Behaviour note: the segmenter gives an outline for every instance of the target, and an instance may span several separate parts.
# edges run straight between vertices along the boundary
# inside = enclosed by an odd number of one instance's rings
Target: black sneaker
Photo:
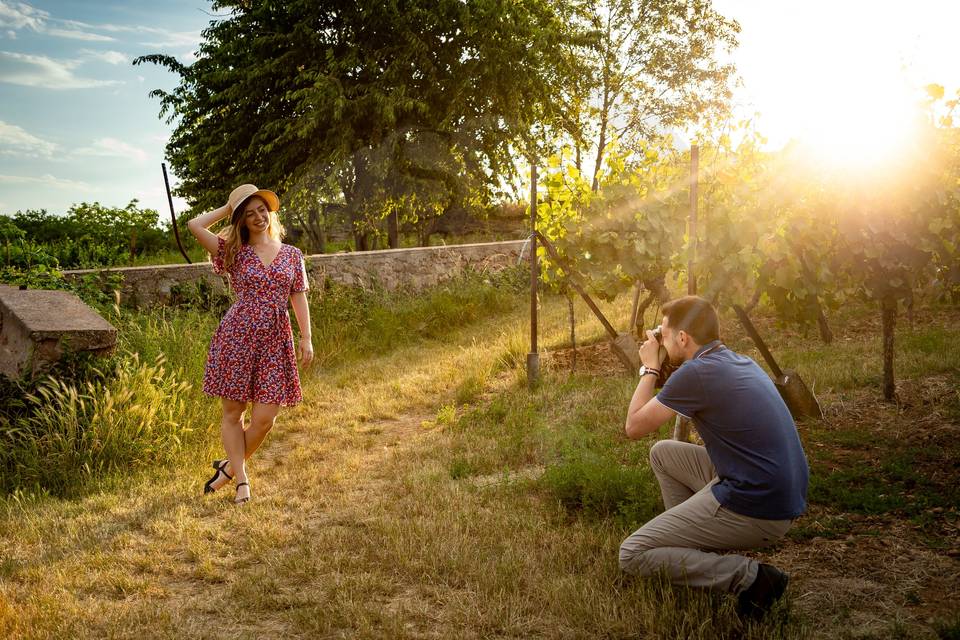
[[[772,607],[783,595],[786,589],[789,579],[788,575],[771,565],[762,563],[759,566],[757,576],[753,584],[739,595],[738,600],[737,611],[741,618],[760,619],[766,615]]]

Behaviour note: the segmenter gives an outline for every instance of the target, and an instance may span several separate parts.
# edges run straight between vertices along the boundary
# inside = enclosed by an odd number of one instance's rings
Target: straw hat
[[[254,196],[262,198],[271,212],[275,212],[279,210],[280,204],[278,196],[273,191],[262,189],[258,189],[255,185],[249,184],[244,184],[234,189],[229,196],[228,203],[231,213],[231,220],[235,223],[237,213],[242,211],[245,201]]]

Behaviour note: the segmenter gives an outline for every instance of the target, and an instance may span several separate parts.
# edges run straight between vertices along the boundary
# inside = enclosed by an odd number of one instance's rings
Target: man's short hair
[[[669,325],[674,331],[682,330],[692,337],[697,344],[702,345],[719,339],[719,321],[717,313],[713,306],[705,299],[698,296],[689,295],[670,301],[662,307],[662,314],[669,318]]]

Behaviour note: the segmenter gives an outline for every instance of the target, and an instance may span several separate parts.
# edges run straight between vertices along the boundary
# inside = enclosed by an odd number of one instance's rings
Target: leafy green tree
[[[664,301],[669,297],[663,286],[664,275],[674,266],[676,254],[682,244],[686,194],[676,188],[681,154],[664,141],[645,149],[642,155],[622,153],[614,149],[607,157],[605,171],[600,174],[600,189],[594,193],[589,182],[570,160],[570,153],[552,157],[543,180],[547,192],[545,202],[538,209],[538,228],[553,241],[561,257],[586,279],[590,289],[602,299],[611,300],[640,282]],[[548,282],[557,278],[557,266],[546,259]]]
[[[179,191],[201,210],[222,204],[232,184],[245,181],[278,187],[288,201],[301,203],[309,209],[303,217],[320,224],[327,214],[343,211],[354,228],[358,248],[367,248],[372,231],[389,212],[408,212],[418,217],[448,208],[476,190],[492,191],[514,172],[514,146],[551,104],[549,96],[559,80],[553,64],[557,47],[569,29],[548,0],[433,0],[341,2],[297,0],[289,2],[215,2],[215,8],[231,15],[206,29],[197,60],[188,67],[166,54],[145,56],[134,61],[162,64],[181,78],[173,92],[154,91],[161,100],[161,113],[178,122],[166,152],[182,182]]]
[[[893,164],[881,171],[859,179],[845,178],[838,201],[840,250],[847,279],[854,292],[879,304],[882,320],[884,368],[883,393],[887,400],[895,399],[894,361],[894,331],[900,302],[912,306],[914,294],[925,289],[941,274],[956,267],[960,245],[960,174],[957,162],[957,130],[938,127],[928,121],[921,128],[912,148],[902,153]]]
[[[570,51],[567,59],[581,70],[576,81],[568,84],[563,94],[566,102],[565,128],[573,143],[578,169],[583,170],[580,159],[591,147],[594,159],[591,189],[598,190],[605,155],[614,141],[618,148],[635,151],[667,130],[717,118],[725,114],[730,94],[729,83],[734,70],[732,64],[720,62],[717,54],[727,52],[737,45],[738,24],[715,11],[710,0],[580,0],[572,3],[574,20],[593,37]]]

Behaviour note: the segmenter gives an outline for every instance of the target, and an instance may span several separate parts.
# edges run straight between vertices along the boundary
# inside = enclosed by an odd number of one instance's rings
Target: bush
[[[647,521],[659,512],[660,495],[657,489],[658,485],[649,469],[642,467],[626,467],[616,462],[591,453],[587,453],[578,459],[561,462],[547,468],[540,481],[542,486],[569,511],[580,512],[596,518],[614,517],[630,525]]]
[[[169,369],[161,358],[151,364],[141,363],[135,354],[118,362],[112,376],[78,382],[52,377],[43,379],[19,404],[20,416],[0,417],[0,467],[3,471],[1,490],[8,491],[27,489],[61,495],[69,494],[88,478],[137,465],[153,465],[171,460],[182,448],[184,436],[191,431],[184,421],[184,394],[190,387],[178,371]]]
[[[314,341],[318,365],[338,364],[375,351],[382,352],[396,345],[424,339],[441,339],[454,329],[513,307],[524,285],[522,268],[510,268],[495,274],[471,271],[425,292],[414,295],[404,291],[389,292],[379,288],[367,290],[326,281],[321,292],[312,292],[310,302]]]

